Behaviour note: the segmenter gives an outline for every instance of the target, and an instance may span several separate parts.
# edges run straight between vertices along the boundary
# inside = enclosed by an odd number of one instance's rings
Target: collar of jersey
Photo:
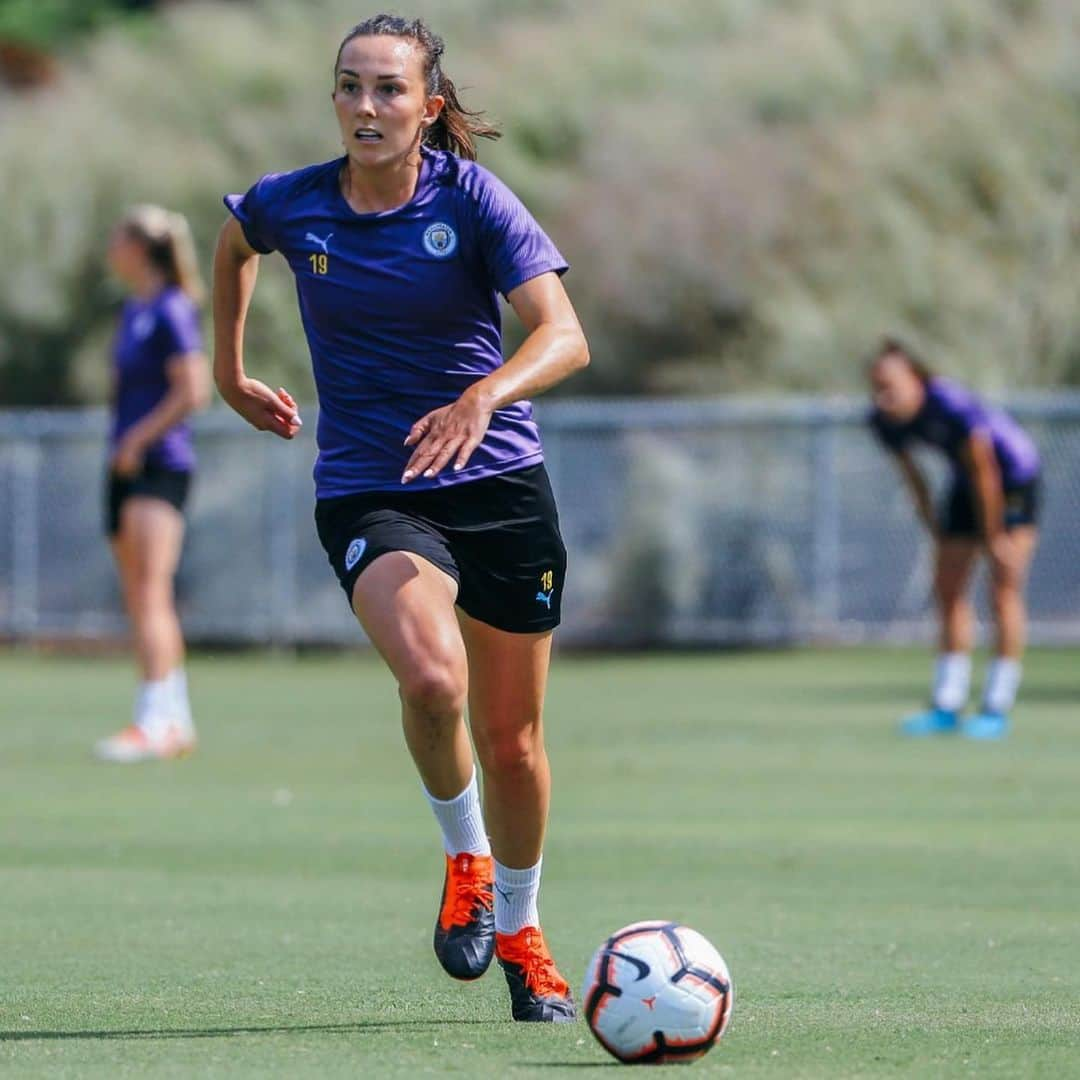
[[[350,218],[360,221],[375,221],[410,212],[424,203],[435,185],[445,181],[448,170],[445,154],[434,152],[426,147],[421,147],[421,167],[416,189],[412,197],[408,202],[388,210],[360,214],[351,207],[341,190],[339,179],[341,167],[347,163],[347,155],[338,159],[338,167],[332,172],[333,187],[340,205]]]

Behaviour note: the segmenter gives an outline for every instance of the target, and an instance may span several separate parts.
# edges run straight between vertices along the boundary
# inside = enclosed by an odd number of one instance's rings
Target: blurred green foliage
[[[503,122],[506,138],[482,149],[482,160],[523,196],[575,265],[567,281],[593,343],[594,364],[570,389],[606,393],[853,388],[865,350],[883,329],[913,335],[937,365],[986,388],[1080,380],[1080,8],[1071,0],[952,0],[904,6],[884,0],[547,0],[416,0],[406,8],[426,16],[448,40],[446,65],[471,102]],[[108,227],[127,204],[150,199],[185,211],[192,219],[205,265],[223,215],[221,193],[244,189],[261,174],[330,158],[340,150],[329,98],[332,59],[341,34],[366,11],[342,0],[197,3],[168,6],[137,33],[112,25],[68,50],[60,85],[28,96],[0,98],[0,184],[5,194],[0,247],[0,401],[73,402],[98,399],[104,392],[115,296],[100,267]],[[278,258],[265,259],[248,334],[252,372],[312,395],[290,276]]]
[[[111,18],[140,7],[148,7],[149,3],[139,3],[134,0],[0,0],[0,39],[44,47],[63,45],[68,35],[81,33],[102,25]]]

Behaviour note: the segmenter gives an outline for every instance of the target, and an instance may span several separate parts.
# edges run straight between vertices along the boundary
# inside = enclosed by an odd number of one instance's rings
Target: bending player
[[[1032,440],[1010,416],[985,404],[967,389],[933,374],[911,350],[895,339],[886,339],[869,367],[874,409],[869,422],[881,441],[896,458],[920,517],[936,543],[935,593],[941,621],[940,653],[935,666],[931,709],[902,721],[902,732],[915,736],[959,731],[970,738],[1000,738],[1006,734],[1020,681],[1026,630],[1025,581],[1036,543],[1041,459]],[[986,677],[980,712],[961,723],[960,716],[969,696],[975,618],[969,598],[972,571],[981,553],[988,558],[997,647]],[[940,516],[935,514],[927,482],[909,451],[919,442],[943,451],[952,469],[951,487]]]
[[[226,199],[233,216],[222,229],[215,261],[215,378],[225,400],[255,427],[292,439],[302,421],[287,391],[273,391],[245,373],[242,350],[244,323],[261,253],[282,252],[295,276],[319,397],[316,522],[319,536],[354,612],[398,682],[405,738],[444,838],[445,877],[434,941],[438,960],[451,976],[470,980],[484,973],[495,951],[507,978],[515,1020],[558,1022],[575,1017],[569,988],[552,961],[540,928],[537,901],[550,788],[541,717],[553,631],[559,620],[566,558],[538,434],[527,398],[559,383],[588,362],[587,344],[560,278],[568,265],[525,208],[503,184],[475,163],[475,139],[498,134],[462,105],[441,64],[443,43],[423,22],[382,15],[353,28],[341,43],[334,69],[333,101],[346,153],[342,159],[260,179],[245,195]],[[497,292],[505,296],[529,333],[520,348],[503,363]],[[466,702],[484,784],[483,813],[464,713]]]

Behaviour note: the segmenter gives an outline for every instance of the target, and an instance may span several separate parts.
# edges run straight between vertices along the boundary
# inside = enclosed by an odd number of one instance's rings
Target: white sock
[[[429,802],[442,831],[445,852],[451,857],[464,852],[480,855],[490,855],[490,846],[484,825],[475,768],[470,782],[458,796],[449,800],[438,800],[424,789]]]
[[[996,657],[991,663],[987,673],[983,696],[984,711],[1001,714],[1007,714],[1014,706],[1022,674],[1022,667],[1019,661],[1010,658]]]
[[[181,727],[189,728],[193,727],[186,675],[183,667],[178,667],[166,677],[170,707],[170,711]]]
[[[134,723],[151,735],[163,734],[170,725],[176,724],[183,728],[189,729],[193,727],[188,696],[186,676],[183,668],[176,668],[162,679],[141,682],[136,695],[134,710]]]
[[[966,703],[969,695],[971,678],[971,658],[967,653],[953,652],[939,655],[935,666],[932,698],[934,706],[939,709],[951,712],[959,711]]]
[[[514,934],[529,926],[538,928],[540,924],[537,903],[541,876],[542,858],[532,867],[521,869],[508,868],[495,859],[494,866],[494,887],[495,891],[494,908],[496,932],[504,934]]]
[[[148,732],[154,731],[161,726],[163,719],[169,715],[171,699],[171,688],[168,678],[163,679],[144,681],[139,684],[134,707],[134,724]]]

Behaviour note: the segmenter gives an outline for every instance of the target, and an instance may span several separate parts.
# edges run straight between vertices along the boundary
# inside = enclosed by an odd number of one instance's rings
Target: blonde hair
[[[205,296],[205,289],[199,272],[193,236],[187,219],[180,213],[170,211],[155,205],[143,204],[132,207],[121,220],[121,225],[130,235],[144,244],[150,262],[164,274],[169,283],[180,288],[196,303],[201,303]]]

